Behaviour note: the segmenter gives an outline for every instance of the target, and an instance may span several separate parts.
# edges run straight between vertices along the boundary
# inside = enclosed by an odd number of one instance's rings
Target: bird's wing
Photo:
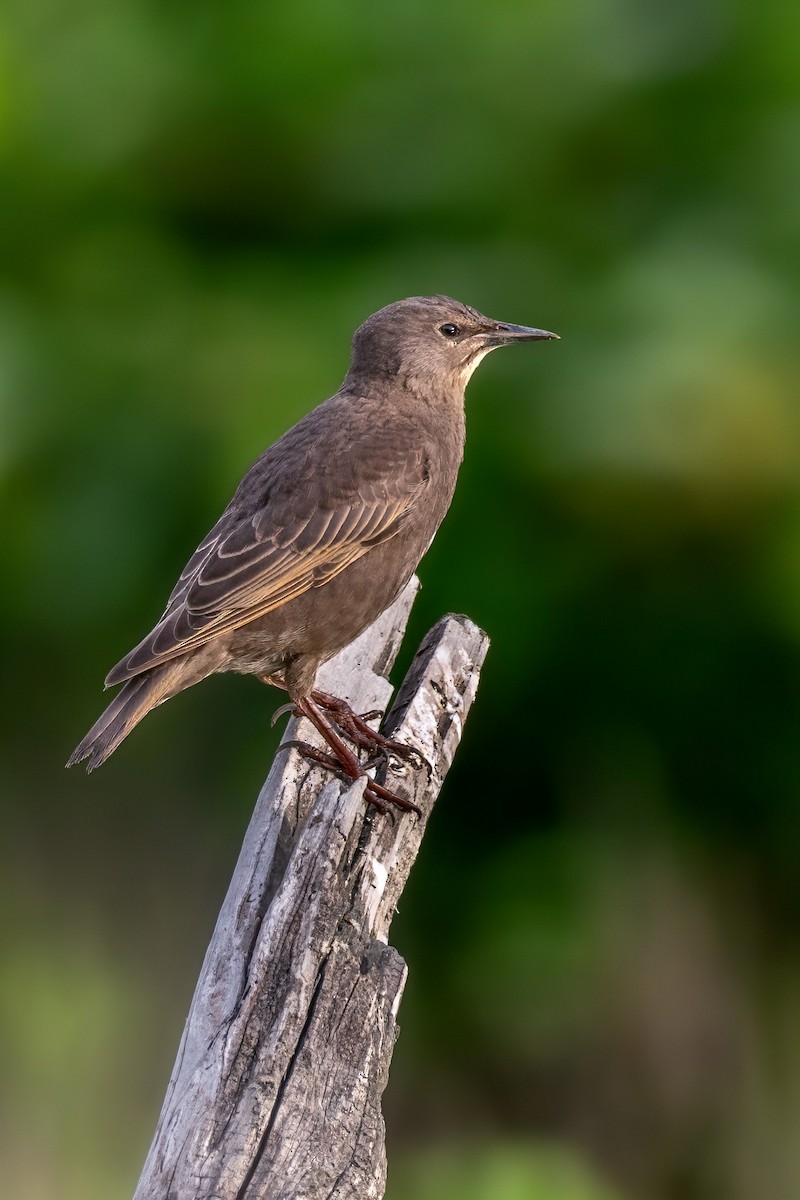
[[[400,471],[395,470],[391,476],[363,482],[357,495],[345,502],[312,508],[300,517],[285,500],[271,501],[254,513],[241,513],[231,506],[192,556],[170,597],[165,613],[152,632],[107,675],[106,687],[134,677],[145,670],[202,646],[215,636],[232,631],[311,589],[322,586],[373,547],[396,535],[427,488],[427,474],[420,459],[412,455]]]

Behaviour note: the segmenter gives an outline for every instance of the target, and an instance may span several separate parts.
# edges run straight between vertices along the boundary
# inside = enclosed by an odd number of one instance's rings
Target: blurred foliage
[[[461,1144],[430,1151],[408,1159],[398,1173],[399,1179],[387,1191],[388,1200],[436,1200],[452,1195],[462,1200],[550,1200],[617,1200],[617,1194],[594,1180],[572,1152],[565,1152],[559,1147],[543,1145],[527,1146],[500,1143],[489,1147],[478,1145],[467,1149]]]
[[[90,780],[60,765],[101,708],[104,671],[150,627],[180,568],[252,459],[291,422],[339,384],[352,328],[370,311],[402,295],[446,291],[500,318],[555,328],[563,342],[493,355],[470,386],[467,455],[454,508],[422,567],[424,586],[405,653],[445,609],[468,611],[494,638],[478,702],[393,933],[412,968],[386,1106],[395,1197],[616,1197],[647,1200],[790,1200],[800,1182],[800,803],[800,353],[796,334],[800,245],[800,7],[786,0],[739,6],[730,0],[559,0],[397,4],[183,0],[9,0],[0,15],[0,486],[4,510],[3,778],[0,1152],[3,1194],[23,1200],[105,1200],[130,1194],[149,1140],[199,962],[274,738],[267,721],[276,699],[247,679],[213,679],[162,709]]]

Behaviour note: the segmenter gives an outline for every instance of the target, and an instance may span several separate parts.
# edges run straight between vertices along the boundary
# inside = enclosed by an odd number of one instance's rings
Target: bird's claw
[[[273,728],[281,717],[287,714],[297,715],[297,710],[293,702],[288,702],[278,707],[271,716],[270,725]]]
[[[366,775],[367,766],[360,767],[356,775],[333,754],[300,739],[292,739],[281,743],[277,750],[296,749],[302,756],[331,771],[347,782],[351,782]],[[383,814],[392,814],[392,805],[403,811],[410,811],[421,817],[423,812],[417,805],[390,791],[374,780],[368,777],[364,795],[365,800]]]
[[[335,755],[328,753],[320,748],[300,739],[291,739],[280,744],[278,752],[295,748],[302,756],[330,769],[340,774],[344,774],[344,768]]]
[[[380,709],[374,709],[363,713],[356,714],[360,720],[366,723],[371,721],[380,719],[383,715],[383,711]]]
[[[430,765],[418,749],[387,737],[367,724],[368,720],[378,719],[383,714],[379,709],[362,714],[355,713],[347,702],[323,692],[312,692],[315,701],[326,710],[341,732],[358,748],[373,752],[383,752],[387,758],[393,756],[402,762],[416,758],[419,766],[425,765],[430,778],[431,772]]]

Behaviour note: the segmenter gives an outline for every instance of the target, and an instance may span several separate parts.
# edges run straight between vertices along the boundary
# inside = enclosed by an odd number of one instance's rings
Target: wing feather
[[[175,586],[163,616],[151,633],[108,674],[107,687],[201,646],[211,639],[263,616],[309,590],[324,585],[376,545],[395,536],[427,489],[427,475],[418,456],[412,455],[388,478],[366,481],[352,500],[329,507],[319,506],[300,515],[291,514],[291,495],[269,501],[255,512],[246,513],[231,506],[193,554]]]

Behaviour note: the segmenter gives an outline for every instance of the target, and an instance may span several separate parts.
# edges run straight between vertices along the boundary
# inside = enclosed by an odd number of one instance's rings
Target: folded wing
[[[365,482],[351,501],[325,507],[310,508],[300,516],[289,492],[254,511],[242,511],[232,504],[193,555],[171,595],[164,615],[149,635],[108,674],[106,687],[127,680],[150,668],[202,646],[212,638],[231,631],[266,614],[311,589],[324,585],[374,546],[390,539],[399,531],[427,489],[427,472],[414,456],[391,479],[379,478]]]

